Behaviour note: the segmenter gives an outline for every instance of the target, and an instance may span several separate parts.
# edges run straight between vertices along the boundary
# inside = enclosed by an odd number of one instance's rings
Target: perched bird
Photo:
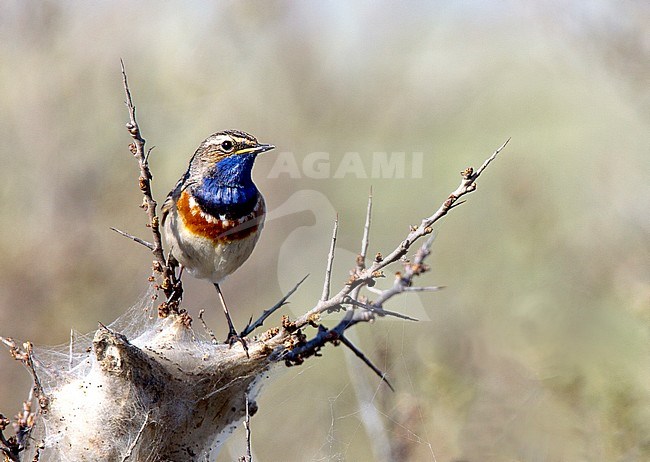
[[[249,257],[257,242],[264,223],[265,209],[264,199],[251,178],[251,174],[254,162],[258,154],[273,149],[273,145],[259,143],[256,138],[242,131],[228,130],[209,135],[200,145],[191,159],[187,170],[167,197],[162,207],[162,223],[163,233],[172,257],[176,259],[184,269],[197,278],[211,281],[216,288],[228,322],[229,330],[228,343],[238,340],[246,347],[245,342],[239,337],[232,322],[219,285],[226,277],[238,269]]]

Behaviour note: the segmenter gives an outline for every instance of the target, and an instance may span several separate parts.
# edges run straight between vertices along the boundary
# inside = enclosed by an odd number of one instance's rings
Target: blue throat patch
[[[194,196],[202,210],[213,216],[225,215],[229,219],[236,219],[247,215],[252,212],[258,200],[259,192],[252,180],[251,173],[255,157],[253,153],[243,155],[233,155],[219,161],[215,166],[215,170],[205,178],[203,182],[194,192]]]

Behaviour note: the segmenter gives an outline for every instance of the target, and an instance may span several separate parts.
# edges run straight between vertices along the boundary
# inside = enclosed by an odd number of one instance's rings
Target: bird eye
[[[224,151],[229,151],[233,148],[233,144],[232,141],[228,140],[226,140],[221,143],[221,146]]]

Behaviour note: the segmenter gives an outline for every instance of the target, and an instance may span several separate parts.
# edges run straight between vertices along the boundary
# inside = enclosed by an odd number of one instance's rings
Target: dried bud
[[[413,264],[411,267],[412,272],[416,275],[422,274],[423,273],[429,270],[431,268],[427,265],[422,263],[418,264]]]
[[[187,328],[191,328],[192,320],[191,316],[184,309],[180,316],[182,324]]]
[[[160,288],[164,291],[171,288],[172,285],[170,279],[168,278],[164,278],[162,284],[160,284]]]
[[[469,167],[467,168],[461,172],[461,176],[465,179],[468,179],[473,175],[474,171],[473,167]]]
[[[315,313],[309,317],[308,321],[311,326],[317,328],[321,318],[320,314],[316,313]]]
[[[379,251],[375,256],[375,262],[381,262],[383,259],[383,257],[381,253]]]
[[[281,319],[281,324],[283,328],[290,332],[295,331],[296,329],[295,322],[290,321],[289,317],[285,315],[283,315]]]
[[[265,340],[269,340],[274,337],[279,333],[279,328],[277,327],[273,327],[265,332],[262,337],[264,341]]]
[[[167,302],[162,302],[158,307],[158,316],[161,318],[167,318],[171,313],[171,311],[169,306]]]
[[[38,397],[38,401],[41,412],[46,412],[49,407],[50,402],[49,398],[45,395],[42,395]]]
[[[355,274],[351,274],[349,278],[348,279],[345,284],[347,285],[351,285],[360,278]]]

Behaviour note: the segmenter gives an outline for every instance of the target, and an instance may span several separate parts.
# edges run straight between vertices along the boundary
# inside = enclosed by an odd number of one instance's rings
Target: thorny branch
[[[461,172],[462,179],[460,185],[451,193],[434,214],[427,218],[423,219],[419,226],[413,227],[405,239],[387,256],[377,255],[373,263],[366,269],[355,271],[342,289],[336,294],[327,300],[318,302],[315,306],[295,321],[295,327],[300,328],[308,324],[317,322],[322,313],[336,309],[345,303],[345,299],[356,288],[360,286],[373,286],[376,279],[384,276],[382,269],[389,265],[401,259],[407,254],[413,243],[420,238],[433,232],[432,225],[446,215],[460,198],[476,189],[476,180],[487,167],[505,147],[510,139],[508,139],[488,158],[477,171],[470,167]]]
[[[29,342],[25,342],[22,349],[17,345],[13,339],[9,338],[0,337],[0,341],[9,347],[11,356],[16,360],[22,362],[32,376],[34,387],[35,396],[42,411],[47,411],[49,404],[49,398],[45,393],[39,377],[36,371],[33,358],[33,345]]]
[[[239,458],[239,462],[252,462],[251,434],[250,419],[250,404],[248,394],[245,394],[245,416],[244,425],[246,432],[246,455]]]
[[[127,77],[123,61],[121,60],[121,68],[123,84],[126,98],[126,104],[129,114],[129,122],[125,125],[133,140],[129,147],[131,152],[137,160],[140,168],[139,187],[143,194],[143,202],[141,206],[146,212],[148,217],[148,226],[151,230],[153,235],[153,245],[147,242],[123,232],[116,231],[150,248],[154,256],[153,269],[154,274],[162,274],[162,282],[159,287],[165,295],[166,299],[159,307],[159,316],[165,317],[172,313],[182,313],[189,319],[189,315],[180,312],[179,308],[183,290],[181,281],[176,276],[174,267],[165,258],[159,224],[159,218],[156,212],[157,203],[153,197],[151,182],[153,177],[150,170],[148,160],[152,148],[145,152],[145,142],[136,119],[135,110],[128,84]]]
[[[20,459],[20,452],[23,450],[17,440],[17,436],[6,438],[4,434],[4,430],[9,426],[11,422],[4,415],[0,414],[0,453],[4,454],[4,460],[9,462],[9,460],[18,462]]]
[[[241,332],[240,337],[246,337],[256,329],[262,326],[265,320],[272,314],[287,303],[287,301],[290,297],[309,276],[309,274],[307,274],[285,295],[278,301],[275,305],[268,309],[263,311],[262,315],[254,322],[252,322],[252,316],[249,322],[245,329]]]
[[[20,462],[20,453],[25,450],[30,435],[35,424],[37,413],[32,410],[32,404],[35,397],[39,405],[39,412],[47,412],[49,405],[49,399],[44,391],[40,380],[35,369],[32,353],[32,344],[28,342],[24,343],[23,348],[18,347],[12,339],[8,338],[0,337],[0,341],[10,348],[10,353],[14,359],[22,362],[29,371],[33,378],[34,386],[30,391],[28,399],[24,401],[22,410],[14,419],[13,425],[14,429],[14,436],[7,438],[3,433],[12,421],[0,413],[0,453],[4,454],[5,460]],[[38,449],[34,460],[38,461]]]
[[[436,291],[443,287],[412,287],[413,279],[430,269],[423,261],[429,256],[434,235],[419,248],[411,263],[406,257],[414,242],[423,237],[433,233],[432,225],[443,217],[454,207],[461,204],[458,200],[465,195],[477,189],[476,180],[488,166],[505,147],[510,140],[508,139],[476,170],[470,167],[461,172],[462,179],[460,184],[431,216],[422,220],[419,226],[412,227],[408,235],[394,250],[384,257],[378,253],[371,265],[366,268],[365,264],[371,218],[372,200],[372,192],[369,197],[361,251],[356,262],[356,267],[347,283],[337,294],[326,300],[322,299],[309,311],[290,324],[292,329],[298,331],[307,324],[318,327],[318,332],[311,340],[303,341],[283,353],[282,358],[287,365],[298,365],[311,356],[318,356],[321,348],[327,343],[344,343],[393,389],[382,372],[372,364],[367,357],[344,337],[345,330],[360,322],[370,322],[377,316],[385,316],[390,315],[404,318],[404,315],[383,309],[383,304],[396,295],[406,291]],[[400,260],[404,270],[396,273],[392,288],[380,291],[373,291],[379,295],[374,302],[367,301],[359,295],[360,289],[364,287],[372,288],[377,278],[384,277],[383,268]],[[339,310],[346,305],[350,306],[343,319],[335,327],[327,328],[318,322],[322,313]],[[333,256],[334,234],[330,256]],[[328,261],[328,273],[332,262]]]

